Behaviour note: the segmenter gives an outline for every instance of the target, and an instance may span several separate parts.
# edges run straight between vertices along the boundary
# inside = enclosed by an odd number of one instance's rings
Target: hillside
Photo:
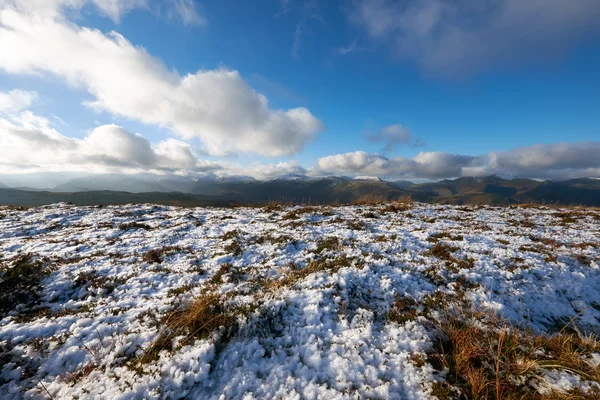
[[[366,198],[390,201],[410,197],[417,201],[447,204],[477,204],[504,205],[524,203],[600,206],[600,179],[579,179],[557,182],[546,181],[542,182],[529,179],[505,179],[495,176],[480,178],[462,178],[430,183],[416,184],[407,181],[389,182],[378,180],[359,180],[340,177],[284,179],[261,181],[246,178],[234,179],[165,179],[149,181],[140,177],[125,177],[121,181],[112,176],[101,176],[96,182],[94,177],[77,179],[56,187],[54,192],[42,191],[0,189],[0,204],[28,206],[67,202],[79,205],[106,204],[123,204],[132,202],[195,206],[237,204],[255,204],[262,205],[276,202],[292,204],[349,204],[361,202]],[[89,187],[102,190],[86,191]],[[155,189],[147,193],[142,189]]]
[[[595,398],[600,395],[600,344],[586,335],[600,332],[600,211],[592,209],[429,205],[417,203],[394,203],[385,205],[332,207],[194,208],[142,205],[111,207],[79,207],[63,204],[23,210],[0,206],[0,398],[7,399],[52,397],[56,399],[119,398],[261,399],[266,398],[405,399],[490,398],[513,396],[526,399]]]
[[[176,192],[164,193],[137,193],[106,191],[90,191],[67,193],[40,191],[29,191],[13,189],[0,189],[0,204],[5,205],[30,207],[35,206],[46,205],[54,203],[67,202],[76,205],[115,205],[135,203],[146,203],[183,206],[227,206],[242,199],[235,198],[237,196],[206,196],[180,193]]]

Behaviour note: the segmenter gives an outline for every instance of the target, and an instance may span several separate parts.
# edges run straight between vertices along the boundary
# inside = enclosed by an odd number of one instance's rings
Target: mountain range
[[[556,182],[517,178],[507,179],[497,176],[478,178],[469,177],[425,183],[415,183],[408,181],[391,182],[369,177],[354,178],[340,177],[311,178],[303,176],[288,176],[265,181],[243,176],[223,178],[208,176],[197,178],[144,176],[98,175],[91,177],[75,178],[47,190],[23,187],[10,188],[0,183],[0,204],[20,206],[33,206],[66,201],[79,205],[143,203],[153,203],[192,206],[225,206],[237,204],[264,204],[275,202],[302,204],[348,204],[370,199],[390,201],[410,196],[415,201],[451,204],[489,204],[494,205],[524,203],[540,203],[570,205],[600,206],[600,179],[584,178]]]

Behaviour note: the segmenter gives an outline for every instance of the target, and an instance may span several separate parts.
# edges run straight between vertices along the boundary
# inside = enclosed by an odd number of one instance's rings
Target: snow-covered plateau
[[[453,206],[414,203],[331,207],[185,208],[145,205],[110,207],[78,207],[66,204],[26,209],[0,207],[0,398],[109,399],[179,398],[202,399],[365,399],[470,398],[474,380],[458,381],[451,370],[461,370],[456,357],[437,354],[446,350],[438,342],[455,340],[440,333],[449,308],[468,303],[474,331],[479,330],[474,310],[490,313],[516,329],[527,330],[529,335],[573,334],[583,338],[600,333],[600,210],[586,208]],[[506,380],[539,396],[575,393],[597,399],[600,358],[596,347],[578,346],[577,359],[568,365],[547,346],[529,354],[529,366]],[[490,344],[500,354],[504,339]],[[521,355],[514,365],[525,365]]]

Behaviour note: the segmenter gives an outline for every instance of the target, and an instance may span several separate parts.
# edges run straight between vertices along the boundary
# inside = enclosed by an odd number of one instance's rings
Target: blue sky
[[[81,161],[37,157],[36,170],[87,169],[93,172],[120,169],[139,172],[143,170],[262,174],[262,170],[278,164],[269,174],[286,173],[374,175],[416,179],[499,173],[540,178],[596,175],[600,168],[592,153],[583,165],[574,154],[583,149],[596,151],[600,136],[598,117],[600,106],[600,31],[596,23],[600,8],[593,0],[533,2],[524,7],[514,0],[500,0],[492,6],[474,7],[471,0],[449,4],[440,0],[272,1],[178,0],[169,5],[151,0],[49,0],[33,0],[30,8],[12,0],[1,0],[2,13],[26,20],[48,20],[48,33],[38,32],[40,38],[56,34],[48,45],[0,35],[0,90],[9,104],[16,90],[35,94],[25,107],[4,106],[4,148],[23,148],[24,129],[33,129],[18,116],[25,111],[48,121],[34,126],[45,139],[53,130],[79,147],[98,126],[118,126],[119,132],[104,133],[108,140],[138,133],[148,142],[152,160],[166,152],[153,153],[157,144],[171,139],[188,148],[203,166],[196,169],[196,161],[171,168],[166,160],[183,159],[189,154],[171,154],[158,164],[134,159],[131,165],[113,154],[97,154],[85,147]],[[231,85],[250,88],[268,98],[268,114],[244,108],[256,100],[253,96],[231,106],[226,102],[205,122],[202,107],[212,110],[211,98],[193,99],[206,93],[206,85],[188,91],[190,104],[162,105],[163,83],[208,71],[238,71]],[[141,53],[166,67],[146,90],[158,96],[144,115],[145,98],[131,99],[109,81],[112,67],[117,81],[129,82],[124,70],[134,77],[136,66],[124,67],[119,63],[134,62]],[[102,40],[115,40],[110,31],[117,31],[133,50],[103,54]],[[421,156],[435,164],[430,168],[414,158],[423,153],[463,156],[459,165],[439,163],[438,157]],[[36,59],[10,60],[21,52],[40,52],[36,45],[52,48],[61,60],[56,60],[50,50]],[[273,123],[271,116],[303,107],[308,112],[299,119],[290,114]],[[4,165],[4,171],[33,170],[13,161]],[[85,28],[99,30],[94,39],[84,37]],[[95,49],[85,53],[67,50],[78,46]],[[53,28],[73,31],[73,38],[60,34]],[[101,106],[93,108],[84,103],[100,99]],[[245,120],[254,125],[247,136]],[[4,18],[6,27],[14,30],[10,19]],[[229,90],[214,85],[217,94]],[[491,151],[500,162],[489,161]],[[153,115],[166,107],[165,116]]]

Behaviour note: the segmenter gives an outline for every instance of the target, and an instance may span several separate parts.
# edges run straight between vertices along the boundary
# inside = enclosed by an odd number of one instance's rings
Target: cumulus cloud
[[[421,152],[413,158],[398,157],[390,158],[377,154],[372,154],[361,151],[323,157],[318,160],[317,167],[322,174],[365,175],[377,176],[387,178],[420,178],[433,179],[457,177],[462,175],[462,169],[479,164],[480,157],[460,155],[438,152]]]
[[[367,175],[398,179],[430,179],[453,178],[468,176],[482,177],[496,174],[501,176],[540,179],[560,180],[584,177],[600,177],[600,142],[579,142],[574,143],[540,144],[517,148],[509,151],[493,152],[481,156],[460,155],[441,152],[422,152],[411,158],[396,157],[388,158],[382,155],[359,151],[323,157],[318,160],[315,172],[322,175],[337,174],[356,176]]]
[[[85,104],[93,109],[167,128],[184,139],[198,138],[203,143],[205,151],[216,156],[231,153],[254,153],[266,156],[282,156],[298,152],[324,128],[322,123],[305,108],[283,110],[271,109],[266,97],[253,90],[237,71],[222,68],[215,70],[203,70],[182,76],[166,68],[163,63],[153,57],[143,48],[135,46],[116,31],[105,34],[99,30],[84,28],[67,21],[61,12],[43,18],[18,2],[12,7],[0,2],[0,69],[13,74],[49,73],[64,79],[71,85],[86,89],[94,98]],[[64,5],[78,0],[50,0]]]
[[[17,89],[7,92],[0,92],[0,113],[5,113],[5,114],[17,112],[24,109],[29,107],[32,104],[33,100],[37,98],[37,93],[33,91],[27,91]]]
[[[600,33],[600,26],[597,22],[600,15],[600,3],[596,0],[498,0],[494,1],[460,0],[455,1],[439,0],[358,0],[349,15],[352,22],[364,29],[370,38],[388,43],[399,57],[414,61],[428,74],[446,77],[468,74],[486,67],[501,64],[505,65],[526,60],[546,59],[566,51],[576,42],[591,33]]]
[[[307,175],[307,169],[306,169],[296,161],[291,161],[287,162],[281,162],[274,164],[258,163],[254,163],[247,166],[243,166],[238,164],[231,164],[224,166],[226,174],[233,175],[247,175],[259,179],[271,179],[286,176],[294,175],[303,176]]]
[[[545,179],[563,179],[592,176],[600,176],[600,142],[581,142],[575,143],[540,144],[527,147],[521,147],[505,152],[489,152],[488,172],[497,172],[520,176],[533,177]]]
[[[148,171],[165,172],[190,171],[195,172],[221,169],[218,164],[199,160],[189,144],[173,139],[169,139],[153,145],[139,134],[134,134],[117,125],[105,125],[97,127],[83,139],[69,138],[56,131],[47,119],[35,115],[27,110],[18,115],[0,119],[0,170],[6,173],[17,170],[42,171],[135,172]]]
[[[275,164],[257,162],[247,165],[232,162],[199,160],[189,143],[170,138],[157,143],[151,143],[139,133],[131,133],[124,128],[113,124],[99,126],[92,130],[82,139],[68,137],[57,131],[50,120],[26,110],[20,110],[30,104],[35,97],[35,93],[18,90],[7,92],[0,92],[3,108],[7,110],[0,119],[0,173],[9,174],[30,172],[91,173],[105,172],[114,173],[157,173],[163,175],[199,175],[210,174],[220,176],[243,175],[263,179],[269,179],[287,175],[305,175],[307,170],[296,161],[279,162]]]
[[[262,179],[270,179],[286,175],[299,175],[322,176],[326,175],[375,176],[391,179],[431,179],[454,178],[464,176],[486,176],[494,174],[540,179],[551,179],[556,180],[583,177],[600,177],[600,142],[590,142],[542,144],[474,156],[436,152],[421,152],[411,158],[386,156],[359,151],[328,156],[318,159],[316,165],[306,167],[293,160],[271,164],[258,162],[247,165],[232,162],[199,160],[189,143],[171,138],[152,144],[140,134],[128,132],[125,128],[113,124],[96,127],[81,139],[68,137],[53,128],[51,121],[28,110],[13,113],[5,113],[0,119],[0,173],[31,172],[80,172],[149,173],[191,175],[210,173],[219,176],[244,175]],[[16,90],[6,93],[0,92],[0,98],[20,98],[10,94],[22,92]],[[14,110],[31,101],[26,95],[28,100],[10,108]]]
[[[400,145],[411,145],[415,147],[420,147],[424,146],[424,142],[420,139],[414,139],[409,129],[399,124],[395,124],[386,127],[379,131],[366,133],[367,139],[373,143],[383,143],[385,146],[383,150],[385,152],[392,151]]]

